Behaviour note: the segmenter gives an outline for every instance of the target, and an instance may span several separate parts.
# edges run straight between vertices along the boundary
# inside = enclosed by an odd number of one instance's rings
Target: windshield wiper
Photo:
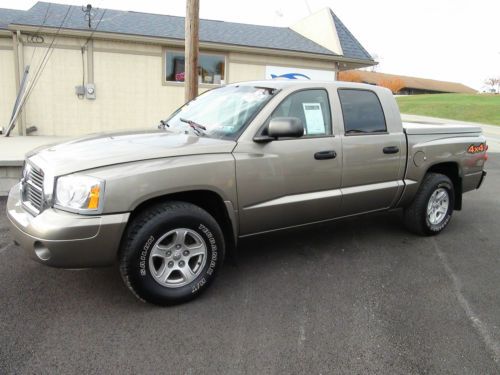
[[[207,131],[206,127],[191,120],[186,119],[184,118],[180,118],[180,121],[183,122],[187,123],[195,132],[197,135],[201,135],[205,134],[206,129]]]
[[[163,130],[170,126],[166,120],[160,120],[160,124],[158,125],[158,129],[163,129]]]

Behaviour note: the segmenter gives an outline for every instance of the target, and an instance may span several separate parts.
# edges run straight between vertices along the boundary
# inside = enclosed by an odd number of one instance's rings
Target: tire
[[[222,231],[215,219],[208,213],[199,207],[185,202],[168,202],[153,206],[140,213],[129,225],[124,235],[119,257],[120,273],[125,283],[135,296],[143,301],[163,306],[186,302],[196,297],[206,290],[213,280],[224,259],[225,247]]]
[[[446,227],[451,219],[454,205],[455,195],[453,184],[447,176],[437,173],[426,174],[418,191],[413,201],[404,211],[404,223],[407,229],[414,233],[424,236],[429,236],[438,234]],[[434,204],[430,203],[431,199]],[[444,203],[447,199],[447,204]]]

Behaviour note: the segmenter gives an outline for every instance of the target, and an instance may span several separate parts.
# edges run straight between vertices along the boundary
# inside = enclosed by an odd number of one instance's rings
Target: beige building
[[[72,136],[108,130],[154,127],[184,102],[184,18],[152,14],[101,9],[92,12],[89,21],[81,7],[39,2],[27,11],[0,9],[0,86],[3,90],[0,105],[0,127],[6,127],[9,122],[26,65],[30,67],[27,83],[29,95],[12,134]],[[200,20],[200,54],[199,72],[200,92],[227,83],[276,78],[335,79],[337,71],[358,68],[376,64],[367,52],[329,8],[311,15],[289,28],[262,26],[207,20]]]

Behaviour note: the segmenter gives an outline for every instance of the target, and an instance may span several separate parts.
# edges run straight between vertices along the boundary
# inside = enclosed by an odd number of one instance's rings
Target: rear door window
[[[385,117],[379,98],[373,91],[354,89],[339,89],[338,92],[341,104],[344,122],[345,134],[358,134],[383,133],[387,132]]]

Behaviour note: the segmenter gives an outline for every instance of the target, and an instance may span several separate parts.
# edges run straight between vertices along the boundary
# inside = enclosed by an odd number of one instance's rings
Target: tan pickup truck
[[[11,190],[6,207],[14,239],[34,260],[47,265],[66,268],[80,268],[118,264],[124,280],[132,292],[142,300],[162,305],[186,301],[205,291],[221,266],[225,253],[235,250],[238,238],[375,211],[403,208],[404,224],[412,231],[422,235],[436,235],[448,225],[453,211],[462,209],[462,193],[479,188],[483,180],[487,146],[479,128],[475,126],[402,124],[397,104],[389,90],[373,86],[340,82],[292,81],[260,81],[234,84],[208,91],[175,112],[155,130],[93,135],[31,152],[27,157],[21,182]]]

